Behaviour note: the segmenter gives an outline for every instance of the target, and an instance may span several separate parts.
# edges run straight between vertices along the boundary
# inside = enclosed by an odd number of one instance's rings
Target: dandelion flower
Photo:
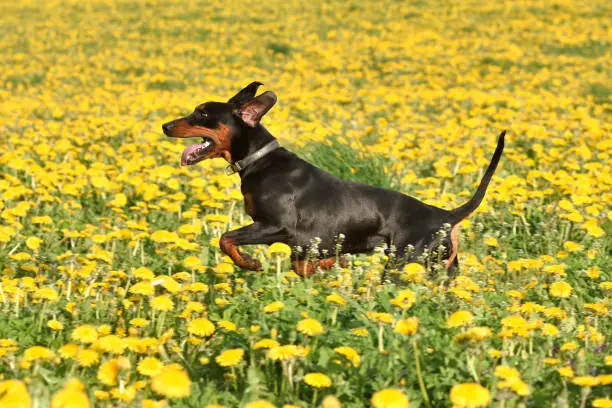
[[[157,358],[151,357],[146,357],[138,363],[137,367],[137,371],[141,374],[148,377],[155,377],[161,373],[164,366]]]
[[[345,306],[346,304],[346,300],[336,292],[332,292],[332,294],[331,294],[326,297],[326,301],[329,303],[333,303],[338,305],[341,306]]]
[[[243,360],[244,353],[243,349],[238,348],[234,349],[226,350],[215,359],[218,364],[223,367],[230,367],[234,366],[239,363]]]
[[[299,356],[300,354],[298,347],[294,345],[282,345],[284,346],[273,347],[269,349],[267,356],[271,359],[275,361],[286,361]]]
[[[54,353],[49,349],[45,347],[39,346],[34,346],[25,350],[23,357],[25,361],[31,362],[36,360],[49,361],[54,357]]]
[[[393,317],[390,313],[368,312],[367,313],[368,318],[374,322],[379,323],[384,323],[389,324],[393,323]]]
[[[175,366],[169,366],[161,372],[162,373],[154,377],[151,384],[151,389],[157,394],[173,399],[183,398],[190,395],[190,390],[191,382],[189,377],[185,371]]]
[[[79,352],[79,346],[75,344],[71,343],[70,343],[61,347],[58,351],[59,355],[64,359],[75,358]]]
[[[79,365],[83,367],[91,367],[99,361],[99,354],[95,350],[89,349],[84,349],[79,352],[77,356],[77,360]]]
[[[608,398],[598,398],[594,400],[593,399],[592,406],[594,408],[612,408],[612,399]]]
[[[133,318],[135,319],[131,319],[129,323],[133,326],[136,327],[141,328],[146,326],[149,324],[149,320],[142,318]]]
[[[571,367],[563,367],[556,370],[559,373],[561,377],[569,378],[573,378],[575,376]]]
[[[107,353],[116,354],[122,354],[127,346],[122,339],[115,335],[106,335],[108,336],[101,337],[98,341],[98,348]]]
[[[405,289],[400,291],[396,297],[390,300],[391,304],[403,310],[406,310],[413,306],[416,300],[416,295],[413,291],[409,289]]]
[[[112,359],[100,365],[97,375],[97,379],[104,385],[113,386],[117,385],[117,378],[119,374],[121,368],[118,359]]]
[[[359,337],[367,337],[369,333],[367,328],[354,328],[350,330],[352,331],[351,332]]]
[[[173,309],[174,307],[174,303],[171,298],[166,295],[161,295],[152,299],[150,303],[152,308],[158,311],[167,312]]]
[[[51,403],[51,408],[89,408],[90,406],[89,400],[87,395],[84,391],[84,386],[79,379],[69,379],[66,383],[63,389],[60,390],[54,394]]]
[[[316,336],[321,334],[324,332],[324,328],[322,324],[316,319],[309,318],[300,321],[297,325],[297,330],[305,335],[312,336]]]
[[[414,317],[403,320],[398,320],[395,325],[394,332],[399,334],[410,335],[415,334],[418,328],[419,318]]]
[[[304,382],[309,385],[315,388],[327,388],[332,385],[332,381],[326,374],[320,373],[314,372],[316,373],[309,373],[304,376]]]
[[[354,367],[359,367],[360,365],[360,357],[357,351],[351,347],[345,346],[343,347],[338,347],[334,349],[335,352],[340,354],[344,356],[352,363]]]
[[[88,325],[81,325],[73,330],[71,337],[72,339],[80,342],[84,344],[88,344],[92,343],[96,341],[98,337],[98,332],[94,326]]]
[[[278,256],[282,258],[286,258],[290,256],[292,251],[290,247],[284,243],[276,242],[271,245],[268,249],[268,254],[271,258],[272,257]]]
[[[556,282],[551,284],[549,290],[551,296],[558,298],[567,298],[571,295],[572,291],[572,286],[566,282],[562,281]]]
[[[474,408],[487,406],[490,401],[490,392],[482,386],[476,383],[465,383],[453,386],[450,392],[450,400],[454,406],[465,408]]]
[[[236,325],[232,322],[224,320],[222,320],[217,323],[217,324],[219,327],[227,331],[231,331],[235,332],[237,329]]]
[[[397,389],[392,388],[388,388],[377,392],[372,396],[371,402],[374,408],[409,408],[409,401],[406,395],[401,391]]]
[[[59,321],[54,319],[47,322],[47,327],[48,327],[53,330],[58,331],[62,330],[64,329],[64,325]]]
[[[264,309],[264,313],[273,313],[278,311],[284,308],[284,303],[279,301],[275,301],[277,302],[274,302],[265,306]]]
[[[278,347],[280,345],[276,340],[270,339],[263,339],[259,341],[253,346],[254,351],[255,350],[262,349],[269,349],[274,347]]]
[[[8,380],[4,381],[0,381],[0,407],[15,408],[30,408],[32,405],[32,401],[27,388],[24,382],[17,380]]]
[[[129,292],[133,294],[146,296],[150,296],[154,294],[155,290],[153,285],[152,285],[150,281],[143,281],[137,283],[130,287]]]
[[[599,385],[600,381],[597,377],[589,376],[581,376],[577,377],[574,377],[572,381],[573,383],[582,387],[593,387]]]
[[[447,325],[446,323],[447,328],[453,328],[465,326],[471,324],[473,321],[473,316],[471,312],[463,310],[461,310],[452,314],[447,320]]]
[[[215,331],[215,325],[209,320],[205,318],[198,318],[191,321],[188,326],[188,332],[196,336],[202,337],[206,337],[212,335]]]

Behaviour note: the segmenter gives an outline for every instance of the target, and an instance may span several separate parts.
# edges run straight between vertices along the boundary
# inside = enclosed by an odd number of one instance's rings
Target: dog
[[[396,267],[411,262],[423,263],[434,255],[443,261],[450,277],[459,266],[457,256],[459,223],[477,209],[481,202],[502,155],[506,131],[501,132],[493,157],[472,198],[456,209],[446,210],[432,206],[393,190],[342,180],[316,167],[280,146],[276,138],[261,125],[262,117],[278,102],[274,92],[268,91],[256,95],[261,82],[252,82],[226,102],[207,102],[200,105],[188,116],[163,124],[162,128],[165,135],[177,138],[201,138],[202,142],[186,147],[181,158],[181,165],[192,165],[208,158],[222,157],[229,163],[228,173],[239,173],[246,212],[255,221],[247,226],[222,234],[219,243],[221,250],[243,269],[260,271],[261,263],[240,251],[239,246],[282,242],[292,247],[292,266],[300,276],[310,276],[318,266],[324,269],[332,267],[336,261],[336,257],[312,261],[310,248],[315,247],[324,254],[364,253],[386,244],[387,252],[392,253]],[[338,248],[339,238],[342,245]]]

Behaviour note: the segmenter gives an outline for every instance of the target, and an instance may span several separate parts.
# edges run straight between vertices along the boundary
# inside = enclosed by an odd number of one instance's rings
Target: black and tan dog
[[[201,137],[203,142],[186,147],[181,159],[181,165],[191,165],[209,158],[222,157],[230,163],[229,170],[239,173],[246,211],[254,220],[254,224],[223,234],[220,240],[220,247],[239,267],[252,270],[261,269],[260,263],[240,251],[238,247],[244,245],[283,242],[294,248],[309,248],[318,237],[318,249],[324,253],[336,254],[339,234],[344,235],[340,253],[361,253],[370,251],[382,244],[395,248],[396,266],[413,261],[423,261],[423,254],[435,252],[433,247],[442,248],[442,253],[438,252],[450,273],[458,264],[457,257],[458,224],[479,206],[500,159],[504,146],[505,131],[501,133],[492,159],[473,197],[460,207],[449,211],[432,206],[398,192],[368,185],[342,180],[318,168],[278,145],[277,141],[259,122],[277,101],[275,94],[269,91],[256,96],[256,92],[261,83],[254,81],[227,102],[208,102],[199,106],[189,116],[164,124],[163,131],[167,136],[182,138]],[[292,259],[295,271],[302,275],[312,275],[316,265],[308,259],[306,251],[293,251]],[[335,257],[318,261],[318,266],[324,268],[333,266]],[[438,233],[446,227],[447,234]]]

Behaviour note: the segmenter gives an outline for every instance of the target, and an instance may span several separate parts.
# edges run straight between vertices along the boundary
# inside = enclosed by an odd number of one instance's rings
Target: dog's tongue
[[[206,140],[201,143],[199,143],[187,146],[183,152],[181,158],[181,165],[190,165],[198,162],[204,159],[213,146],[212,141]]]

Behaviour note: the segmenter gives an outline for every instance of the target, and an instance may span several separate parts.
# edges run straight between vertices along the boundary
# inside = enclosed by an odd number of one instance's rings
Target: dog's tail
[[[506,132],[504,129],[501,133],[498,139],[498,143],[490,163],[473,197],[467,202],[461,206],[453,210],[449,211],[448,215],[447,222],[454,225],[469,216],[472,212],[476,210],[481,203],[485,195],[488,186],[500,160],[504,147],[504,141]]]

